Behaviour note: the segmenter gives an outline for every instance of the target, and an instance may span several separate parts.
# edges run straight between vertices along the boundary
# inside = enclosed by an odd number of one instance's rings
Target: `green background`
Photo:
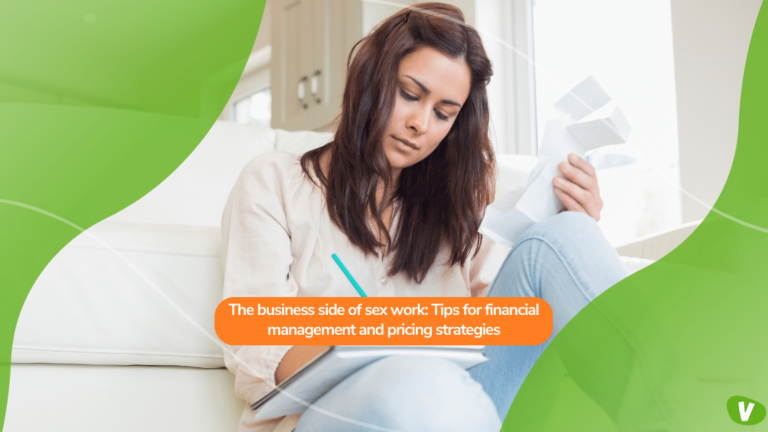
[[[742,430],[745,426],[734,423],[727,412],[727,400],[736,395],[748,397],[765,404],[768,400],[768,307],[768,169],[768,104],[768,15],[761,9],[754,30],[748,54],[742,90],[738,144],[729,177],[714,209],[690,237],[664,258],[613,286],[578,314],[550,344],[525,381],[503,424],[503,431],[717,431]],[[768,422],[762,422],[748,430],[768,430]]]
[[[235,87],[252,48],[265,1],[60,1],[0,0],[0,404],[4,422],[13,335],[22,304],[38,275],[58,251],[84,229],[126,207],[160,183],[189,155],[215,121]],[[761,11],[754,31],[743,82],[738,145],[731,172],[715,209],[689,239],[668,256],[616,285],[582,311],[553,341],[529,375],[507,417],[503,430],[531,431],[602,430],[740,430],[727,414],[726,400],[738,394],[766,403],[768,399],[767,347],[768,233],[742,223],[768,228],[768,148],[763,137],[768,112],[768,17]],[[750,430],[768,430],[766,421]]]
[[[197,146],[222,111],[242,73],[254,43],[266,0],[165,1],[47,0],[0,0],[0,408],[0,426],[4,423],[8,392],[12,341],[18,317],[27,294],[44,267],[63,246],[85,229],[130,205],[165,179]]]

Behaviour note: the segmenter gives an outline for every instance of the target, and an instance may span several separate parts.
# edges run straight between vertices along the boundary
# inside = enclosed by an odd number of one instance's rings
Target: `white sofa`
[[[213,310],[221,300],[220,217],[227,196],[244,164],[260,153],[277,150],[300,153],[329,141],[329,134],[262,129],[219,121],[189,158],[168,179],[135,204],[86,231],[64,248],[46,268],[27,297],[16,330],[13,349],[9,398],[4,428],[5,432],[32,431],[219,431],[236,430],[243,404],[233,393],[233,376],[224,368],[223,357],[214,331]],[[499,157],[499,195],[520,183],[535,164],[535,158],[520,156]],[[679,234],[649,239],[628,247],[625,262],[632,271],[651,263],[643,256],[644,245],[653,243],[654,260],[660,250],[670,250],[681,240]],[[507,251],[498,245],[488,271],[497,271]]]

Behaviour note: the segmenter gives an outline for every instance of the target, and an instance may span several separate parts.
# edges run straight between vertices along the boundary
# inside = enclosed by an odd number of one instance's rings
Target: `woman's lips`
[[[394,139],[415,150],[418,150],[418,146],[412,143],[394,136],[392,136]]]

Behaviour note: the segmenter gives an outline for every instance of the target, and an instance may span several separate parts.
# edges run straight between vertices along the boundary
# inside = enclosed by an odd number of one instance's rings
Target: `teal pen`
[[[331,256],[340,268],[345,275],[361,297],[368,297],[363,290],[352,276],[344,265],[335,253]]]

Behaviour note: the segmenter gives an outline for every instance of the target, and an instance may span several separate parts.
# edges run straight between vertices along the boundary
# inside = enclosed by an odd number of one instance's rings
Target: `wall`
[[[735,151],[738,131],[739,106],[743,73],[749,43],[762,0],[672,0],[671,4],[677,99],[680,165],[680,179],[682,188],[704,203],[698,203],[683,193],[682,200],[682,210],[684,222],[703,218],[717,199],[728,176]]]
[[[243,74],[226,105],[222,111],[218,119],[228,121],[234,120],[233,115],[233,109],[234,103],[241,99],[246,97],[253,93],[269,86],[270,82],[269,68],[269,64],[271,57],[271,2],[267,0],[259,28],[249,60],[245,67]]]
[[[401,9],[401,6],[395,6],[395,3],[399,5],[413,5],[422,2],[422,0],[402,0],[400,1],[392,2],[393,4],[387,4],[368,2],[363,2],[362,6],[363,24],[363,34],[367,34],[379,23]],[[451,4],[460,8],[464,14],[466,22],[471,25],[475,25],[475,0],[442,0],[443,3]]]
[[[266,47],[271,45],[271,27],[272,29],[271,20],[271,2],[267,0],[266,3],[259,29],[252,51],[254,53]]]

